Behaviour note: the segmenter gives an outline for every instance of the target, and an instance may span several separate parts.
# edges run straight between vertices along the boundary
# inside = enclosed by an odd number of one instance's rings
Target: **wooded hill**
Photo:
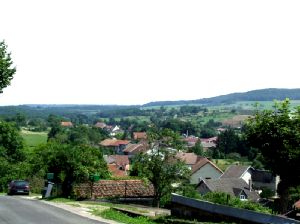
[[[192,106],[196,105],[200,107],[207,108],[211,106],[224,106],[240,102],[245,102],[249,101],[256,102],[279,100],[283,100],[287,98],[291,100],[300,100],[300,89],[263,89],[259,90],[255,90],[243,93],[235,93],[214,97],[195,100],[169,101],[161,101],[153,102],[142,105],[132,105],[128,106],[122,105],[47,105],[37,104],[13,106],[0,106],[0,117],[4,118],[18,114],[22,114],[30,118],[35,118],[37,117],[46,119],[50,114],[58,115],[58,116],[71,118],[78,115],[78,114],[96,118],[97,117],[107,118],[114,117],[139,116],[151,116],[151,106],[173,106],[175,105],[180,107],[185,106]]]
[[[263,89],[250,91],[242,93],[233,93],[209,98],[205,98],[194,100],[167,101],[161,101],[151,102],[143,105],[143,107],[156,106],[160,106],[181,105],[197,104],[208,105],[212,105],[231,104],[240,101],[264,101],[283,100],[287,98],[291,100],[300,100],[300,88],[294,89],[282,89],[270,88],[268,89]]]

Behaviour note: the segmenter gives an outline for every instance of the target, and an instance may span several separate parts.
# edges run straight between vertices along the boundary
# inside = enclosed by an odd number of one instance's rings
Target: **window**
[[[246,196],[241,194],[240,197],[241,200],[246,200]]]

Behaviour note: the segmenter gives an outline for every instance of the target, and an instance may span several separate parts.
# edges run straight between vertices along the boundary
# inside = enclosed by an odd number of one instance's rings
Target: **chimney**
[[[250,178],[248,182],[249,186],[249,190],[251,193],[252,189],[252,179]]]

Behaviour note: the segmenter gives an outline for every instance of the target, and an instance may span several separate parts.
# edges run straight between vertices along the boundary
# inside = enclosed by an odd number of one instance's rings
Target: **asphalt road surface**
[[[0,196],[0,224],[104,224],[104,222],[89,219],[72,213],[64,210],[44,203],[36,200],[30,200],[17,196]]]

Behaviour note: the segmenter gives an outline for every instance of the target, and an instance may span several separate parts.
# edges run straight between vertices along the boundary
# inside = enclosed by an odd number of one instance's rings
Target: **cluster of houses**
[[[186,165],[191,171],[190,183],[196,186],[197,191],[201,194],[217,191],[220,192],[224,192],[237,197],[243,200],[247,200],[258,201],[260,198],[259,194],[262,189],[266,188],[275,192],[280,179],[267,171],[254,169],[252,166],[231,165],[223,172],[217,165],[207,158],[199,156],[193,153],[182,152],[178,152],[176,156],[186,164]],[[99,128],[110,130],[112,138],[106,139],[99,143],[102,147],[107,147],[114,151],[115,155],[107,155],[103,157],[107,163],[110,173],[115,177],[125,177],[129,175],[130,166],[130,162],[133,157],[139,153],[147,153],[150,149],[147,143],[147,134],[144,132],[134,132],[132,141],[128,140],[119,140],[112,137],[121,129],[115,125],[115,127],[109,126],[104,123],[98,122],[95,126]],[[193,147],[199,141],[202,145],[205,152],[216,145],[217,137],[203,139],[192,136],[186,136],[182,139],[186,142],[187,147]],[[70,127],[73,125],[65,121],[64,126]]]

